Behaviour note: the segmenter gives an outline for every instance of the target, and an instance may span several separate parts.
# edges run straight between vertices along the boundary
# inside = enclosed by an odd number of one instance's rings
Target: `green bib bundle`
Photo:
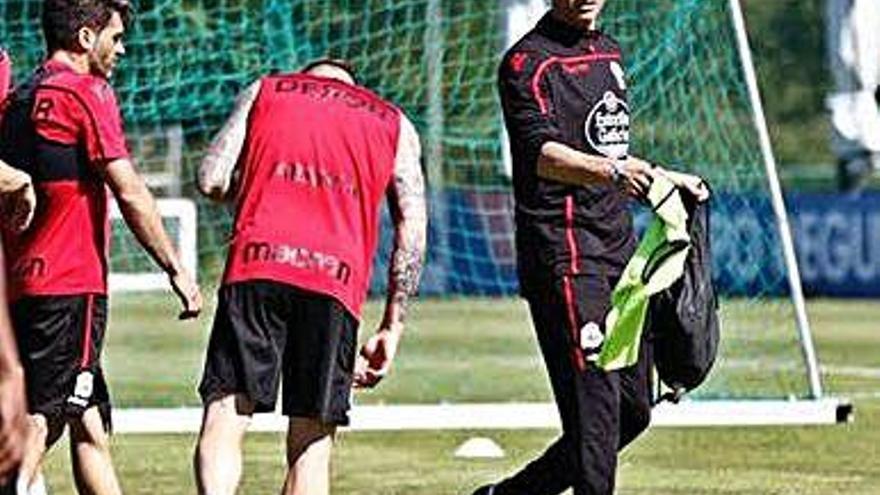
[[[651,296],[669,287],[682,276],[685,263],[691,244],[687,229],[688,214],[678,190],[671,181],[659,175],[654,180],[648,193],[648,200],[656,216],[641,240],[612,294],[612,307],[605,319],[606,339],[596,364],[608,371],[629,367],[637,363],[644,324]]]

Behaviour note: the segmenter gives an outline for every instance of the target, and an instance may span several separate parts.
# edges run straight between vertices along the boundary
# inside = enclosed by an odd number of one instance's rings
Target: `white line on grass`
[[[545,403],[504,403],[500,404],[421,405],[396,405],[356,406],[351,413],[351,431],[445,430],[452,429],[559,429],[559,422],[555,404]],[[664,403],[653,410],[652,424],[656,426],[737,426],[831,424],[840,421],[843,404],[835,399],[796,401],[765,400],[745,401],[686,401],[676,405]],[[114,430],[121,433],[190,433],[199,431],[202,411],[197,408],[175,409],[125,409],[114,412]],[[285,431],[288,419],[276,414],[255,415],[250,430],[255,431]]]
[[[836,375],[857,376],[855,377],[880,379],[880,368],[857,366],[836,366],[832,365],[830,366],[822,366],[822,372],[827,374]]]
[[[723,367],[730,369],[758,369],[768,371],[788,371],[802,369],[802,365],[794,363],[782,364],[772,363],[758,359],[729,359],[723,361]],[[825,364],[820,367],[822,373],[829,374],[859,376],[867,378],[880,378],[880,367],[861,366],[829,365]]]
[[[861,400],[880,399],[880,391],[859,391],[857,392],[846,393],[845,397],[856,400]]]
[[[740,369],[759,370],[775,372],[785,372],[802,369],[802,365],[793,363],[785,364],[776,364],[756,359],[752,360],[748,359],[731,359],[723,362],[723,366],[728,369]],[[862,366],[853,366],[821,365],[820,368],[821,373],[827,375],[835,375],[850,376],[880,380],[880,368],[876,367]]]

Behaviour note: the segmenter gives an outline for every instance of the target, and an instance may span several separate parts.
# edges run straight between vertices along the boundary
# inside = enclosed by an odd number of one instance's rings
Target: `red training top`
[[[104,78],[76,73],[64,64],[50,61],[37,70],[33,77],[11,95],[0,131],[3,141],[3,159],[32,176],[37,192],[37,208],[31,227],[21,235],[5,234],[4,239],[11,301],[26,295],[71,295],[87,293],[105,294],[107,289],[108,259],[110,237],[106,187],[98,170],[113,160],[130,157],[125,142],[121,116],[113,90]]]
[[[334,297],[358,318],[369,284],[380,221],[379,209],[392,176],[397,148],[401,115],[399,110],[366,89],[332,79],[302,74],[271,75],[262,79],[259,92],[249,115],[247,138],[239,161],[240,175],[237,196],[237,213],[223,284],[259,279],[273,280]]]

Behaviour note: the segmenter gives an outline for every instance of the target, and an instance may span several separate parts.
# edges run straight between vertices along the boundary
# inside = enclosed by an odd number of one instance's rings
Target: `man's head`
[[[59,51],[66,51],[78,57],[85,57],[89,71],[94,74],[109,78],[116,65],[119,57],[125,53],[122,40],[125,30],[131,19],[131,8],[128,0],[44,0],[42,23],[48,53],[52,54]]]
[[[311,62],[304,67],[301,72],[308,74],[339,80],[351,84],[358,84],[355,70],[352,64],[345,60],[333,58],[321,58]]]
[[[585,30],[589,30],[594,29],[597,20],[607,0],[553,0],[553,15],[567,24]]]

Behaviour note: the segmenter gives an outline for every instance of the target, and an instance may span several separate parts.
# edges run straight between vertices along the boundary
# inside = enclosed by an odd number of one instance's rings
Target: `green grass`
[[[393,374],[379,389],[357,395],[357,400],[364,403],[401,402],[437,403],[446,401],[471,402],[510,400],[549,401],[549,390],[535,345],[524,304],[515,300],[462,300],[423,301],[414,307]],[[212,309],[200,321],[183,323],[174,320],[175,308],[171,296],[113,297],[109,335],[105,357],[114,402],[120,407],[160,407],[197,406],[199,401],[195,391],[212,318]],[[371,302],[367,307],[360,337],[364,338],[372,333],[379,318],[381,307]],[[473,380],[474,370],[479,370],[479,380]]]
[[[830,394],[855,397],[856,420],[853,424],[823,427],[679,429],[652,429],[621,456],[618,494],[749,494],[880,494],[880,380],[857,369],[880,369],[880,336],[875,322],[880,321],[880,305],[873,302],[812,301],[809,310]],[[393,375],[376,391],[357,396],[361,403],[402,402],[549,400],[549,393],[522,302],[510,300],[469,300],[423,301],[415,310]],[[334,494],[467,494],[472,487],[510,472],[534,456],[553,440],[555,431],[360,433],[342,433],[334,456]],[[170,299],[153,297],[115,299],[106,354],[114,397],[124,406],[197,405],[194,391],[210,317],[198,323],[176,323]],[[114,455],[127,494],[167,494],[194,493],[189,464],[194,437],[190,435],[151,436],[121,435],[114,439]],[[246,474],[240,494],[273,493],[283,477],[282,436],[255,433],[246,442]],[[451,456],[456,446],[473,435],[487,435],[499,442],[509,455],[502,460],[462,461]],[[56,448],[48,460],[47,473],[54,494],[72,493],[65,448]],[[733,333],[733,351],[765,338]],[[371,304],[361,336],[371,332],[379,309]],[[742,305],[732,301],[725,311],[746,312]],[[759,313],[751,318],[759,323],[766,315]]]
[[[359,394],[356,400],[362,403],[422,403],[550,400],[550,392],[524,303],[514,299],[447,299],[421,301],[413,308],[404,340],[391,377],[377,390]],[[170,296],[115,297],[111,302],[111,325],[105,357],[114,402],[121,407],[175,407],[200,405],[195,391],[212,318],[210,309],[200,321],[183,323],[174,320],[176,309]],[[721,365],[698,394],[705,397],[782,397],[805,394],[806,384],[790,308],[785,304],[769,301],[760,303],[732,300],[721,305],[725,323]],[[367,305],[360,338],[372,333],[381,312],[381,305],[373,303]],[[822,319],[827,312],[833,320],[845,316],[831,303],[818,303],[815,307]],[[841,341],[842,351],[864,353],[864,346],[847,346],[847,341]],[[865,305],[855,304],[853,311],[872,311]]]

